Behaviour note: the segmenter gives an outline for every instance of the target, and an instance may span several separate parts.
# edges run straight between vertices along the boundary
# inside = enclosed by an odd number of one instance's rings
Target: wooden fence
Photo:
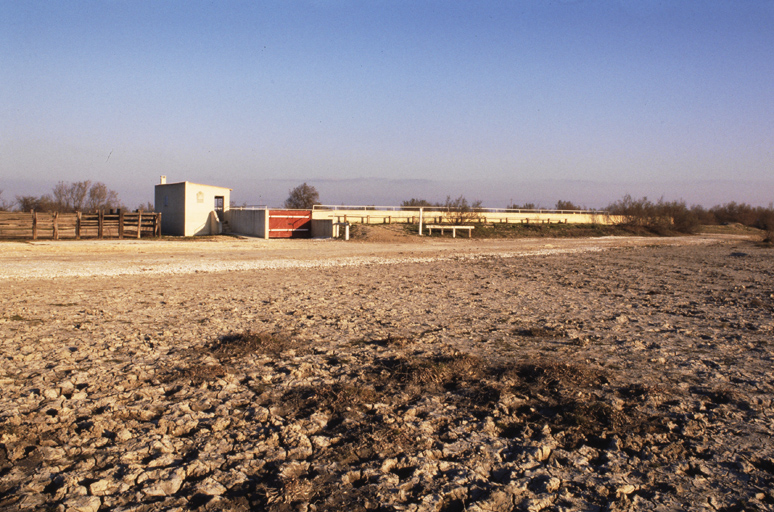
[[[121,211],[108,213],[101,211],[97,213],[15,212],[0,212],[0,238],[33,239],[46,239],[117,238],[121,239],[126,238],[158,237],[161,233],[161,213],[147,212],[126,213]]]

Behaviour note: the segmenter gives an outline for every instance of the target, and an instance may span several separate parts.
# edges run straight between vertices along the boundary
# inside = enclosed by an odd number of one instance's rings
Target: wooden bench
[[[443,225],[433,224],[424,226],[428,229],[428,235],[432,235],[432,229],[440,229],[442,235],[444,234],[444,230],[451,229],[453,238],[456,238],[456,230],[467,230],[468,232],[469,238],[472,238],[472,231],[474,228],[474,226],[464,226],[448,225]]]

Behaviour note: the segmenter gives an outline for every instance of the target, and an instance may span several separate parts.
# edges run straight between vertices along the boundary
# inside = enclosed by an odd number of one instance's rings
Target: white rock
[[[208,477],[198,484],[196,488],[197,492],[203,494],[211,496],[219,496],[225,493],[227,490],[225,487],[212,477]]]
[[[184,481],[185,472],[181,469],[177,469],[168,479],[154,481],[144,489],[145,494],[149,496],[173,496],[180,488]]]
[[[89,485],[89,490],[92,495],[96,496],[100,496],[105,494],[109,487],[109,481],[105,479],[101,479]]]
[[[130,439],[132,439],[133,435],[130,430],[129,430],[125,428],[120,430],[119,430],[116,435],[117,439],[123,442],[127,441]]]
[[[97,512],[101,505],[101,498],[94,496],[83,496],[68,500],[64,504],[66,512]]]
[[[551,452],[551,448],[545,445],[541,445],[540,447],[536,448],[533,452],[533,456],[536,460],[541,461],[545,461],[550,456]]]

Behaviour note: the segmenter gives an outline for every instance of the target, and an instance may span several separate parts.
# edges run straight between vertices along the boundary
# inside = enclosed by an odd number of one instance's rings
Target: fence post
[[[100,209],[98,213],[98,238],[101,239],[103,238],[104,230],[104,210]]]
[[[154,236],[158,238],[159,237],[161,236],[161,213],[156,213],[155,216],[154,232]]]
[[[52,221],[53,235],[53,239],[58,241],[59,235],[58,222],[58,218],[59,212],[54,212],[53,215]]]
[[[142,211],[141,209],[138,213],[138,217],[137,234],[137,238],[139,239],[141,238],[142,218]]]
[[[37,240],[37,212],[33,210],[31,213],[32,215],[32,236],[33,240]]]
[[[125,223],[124,213],[123,209],[120,209],[119,212],[118,239],[123,239],[124,237],[124,221]]]
[[[75,237],[77,241],[78,239],[79,241],[80,237],[81,217],[82,213],[81,211],[77,211],[76,214],[75,233]]]

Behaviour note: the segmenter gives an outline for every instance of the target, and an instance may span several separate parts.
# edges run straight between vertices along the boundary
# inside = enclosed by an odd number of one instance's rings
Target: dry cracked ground
[[[478,241],[443,244],[445,258],[407,257],[416,248],[409,244],[379,262],[217,271],[39,278],[2,274],[0,325],[0,509],[73,511],[240,510],[310,511],[333,510],[509,511],[514,510],[774,510],[773,375],[774,252],[743,240],[605,243],[604,250],[523,252],[516,241],[473,255]],[[91,248],[68,258],[69,266],[110,257]],[[318,250],[357,251],[365,246],[332,242]],[[14,268],[14,254],[23,252],[5,245],[4,268]],[[40,263],[34,248],[23,256]],[[453,257],[458,247],[467,257]]]

